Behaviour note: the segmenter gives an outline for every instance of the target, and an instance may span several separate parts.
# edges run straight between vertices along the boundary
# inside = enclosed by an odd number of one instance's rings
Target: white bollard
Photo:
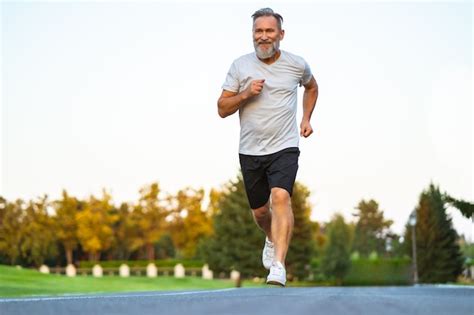
[[[43,264],[43,265],[40,266],[39,271],[40,273],[49,274],[50,272],[49,267]]]
[[[213,271],[209,269],[209,268],[208,264],[205,264],[202,269],[202,278],[208,280],[212,280],[213,278]]]
[[[232,270],[230,274],[230,279],[235,281],[239,279],[240,277],[240,272],[235,270]]]
[[[158,272],[157,268],[154,263],[149,263],[147,266],[146,273],[147,271],[147,277],[148,277],[152,278],[157,277],[157,272]]]
[[[119,273],[120,277],[129,277],[130,275],[130,269],[128,265],[124,264],[122,264],[119,268]]]
[[[174,268],[174,276],[177,278],[184,278],[185,276],[185,269],[182,264],[177,264]]]
[[[102,267],[98,264],[97,264],[93,266],[92,272],[94,277],[102,277],[103,275],[103,271]]]
[[[76,269],[74,265],[70,264],[68,264],[66,268],[66,276],[71,277],[75,277],[76,275]]]

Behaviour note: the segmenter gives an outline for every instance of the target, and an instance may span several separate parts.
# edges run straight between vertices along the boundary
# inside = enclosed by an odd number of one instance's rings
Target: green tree
[[[310,195],[309,189],[297,181],[294,186],[291,202],[294,215],[294,227],[291,241],[286,260],[287,272],[289,275],[293,275],[300,279],[306,278],[309,274],[310,268],[309,269],[310,262],[314,252],[315,244],[313,240],[314,226],[310,220],[311,212],[311,208],[308,199]]]
[[[22,212],[22,207],[26,204],[19,198],[15,203],[11,203],[2,197],[0,197],[0,253],[6,257],[11,265],[15,264],[20,255],[21,230]]]
[[[389,252],[387,253],[389,257],[398,257],[400,258],[406,256],[404,238],[394,233],[390,233],[388,236],[389,244]]]
[[[469,267],[474,265],[474,243],[470,242],[465,239],[464,235],[463,234],[460,238],[458,244],[459,242],[460,249],[463,255],[464,265],[464,267],[469,268]]]
[[[380,210],[377,202],[373,200],[366,201],[362,200],[357,207],[358,211],[355,215],[358,219],[355,228],[355,236],[353,250],[358,252],[362,255],[367,256],[374,251],[379,254],[385,253],[385,245],[387,240],[387,236],[391,233],[389,229],[393,222],[392,220],[386,220],[384,217],[383,211]]]
[[[446,213],[446,207],[444,198],[438,187],[430,184],[429,188],[421,193],[419,200],[419,204],[416,208],[417,221],[415,227],[418,271],[420,282],[427,283],[443,283],[456,280],[457,276],[462,272],[463,258],[457,240],[457,232],[453,229],[451,219]],[[405,235],[407,254],[411,255],[411,227],[407,226]]]
[[[101,251],[105,251],[111,247],[114,241],[113,225],[119,218],[113,214],[114,205],[111,202],[111,197],[104,189],[102,198],[98,199],[93,196],[90,197],[89,201],[84,204],[84,209],[76,214],[76,218],[78,226],[78,238],[83,250],[89,253],[89,261],[96,261],[100,259]]]
[[[467,218],[473,218],[474,214],[474,204],[470,202],[461,199],[457,199],[445,193],[443,196],[444,201],[450,205],[458,209],[462,214],[464,216]]]
[[[336,213],[327,227],[328,241],[321,264],[321,269],[325,276],[331,279],[335,279],[338,284],[341,284],[344,277],[348,272],[350,265],[350,252],[352,236],[351,236],[350,227],[346,224],[342,215]]]
[[[62,195],[62,199],[54,202],[55,210],[56,214],[54,218],[55,225],[54,229],[56,233],[57,238],[64,248],[66,256],[67,264],[73,264],[73,252],[77,247],[79,242],[78,239],[78,225],[76,219],[77,213],[81,210],[82,204],[79,200],[74,197],[68,195],[67,191],[63,189]]]
[[[170,234],[166,233],[168,234],[164,234],[156,244],[155,247],[156,258],[159,259],[163,259],[174,258],[176,254],[174,244],[170,235]]]
[[[48,214],[47,209],[50,206],[46,195],[44,197],[36,201],[30,201],[25,211],[25,214],[21,223],[21,244],[20,246],[22,258],[23,256],[27,262],[38,266],[42,265],[47,258],[57,254],[55,225],[52,217]]]
[[[219,200],[219,209],[213,217],[214,234],[201,244],[200,251],[204,259],[215,272],[229,272],[233,269],[240,271],[242,277],[246,277],[258,275],[264,275],[265,270],[262,266],[260,255],[264,241],[264,235],[255,225],[245,192],[242,176],[240,174],[236,180],[229,181],[224,187]]]

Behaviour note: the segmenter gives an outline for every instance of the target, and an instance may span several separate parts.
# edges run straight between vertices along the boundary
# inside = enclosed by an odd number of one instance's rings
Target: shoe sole
[[[279,282],[277,281],[272,280],[265,282],[270,285],[275,285],[283,287],[285,287],[285,284]]]

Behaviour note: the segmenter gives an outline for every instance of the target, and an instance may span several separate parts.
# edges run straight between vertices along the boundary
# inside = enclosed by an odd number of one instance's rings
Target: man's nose
[[[264,40],[268,38],[267,33],[264,31],[262,34],[262,40]]]

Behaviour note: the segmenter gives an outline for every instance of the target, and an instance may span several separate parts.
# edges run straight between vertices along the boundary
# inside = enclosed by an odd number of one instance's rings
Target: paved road
[[[314,314],[342,315],[357,314],[369,315],[414,314],[427,314],[474,315],[474,287],[460,287],[417,286],[419,287],[374,287],[282,288],[247,288],[204,291],[154,292],[46,297],[15,299],[0,299],[0,315],[21,314],[34,315],[57,314],[138,314],[142,315],[153,314],[181,315],[186,314],[243,314],[247,315]]]

